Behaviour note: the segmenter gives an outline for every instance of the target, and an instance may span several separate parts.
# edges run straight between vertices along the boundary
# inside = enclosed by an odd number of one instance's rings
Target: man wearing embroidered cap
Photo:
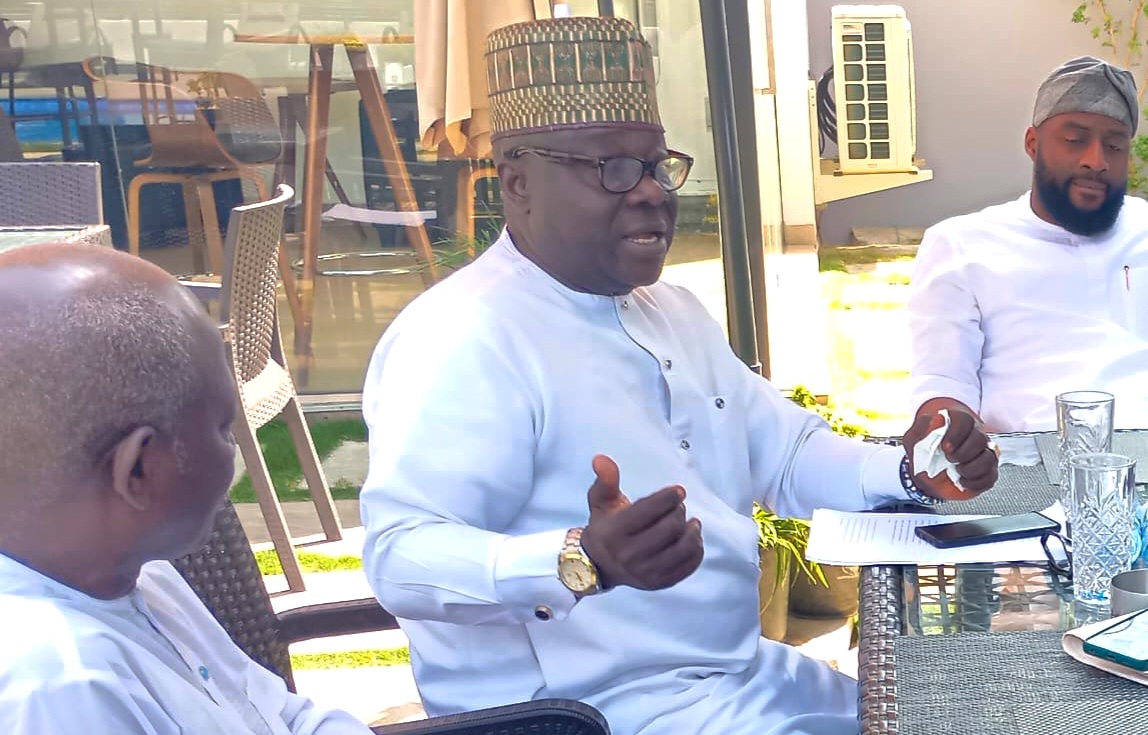
[[[1117,395],[1116,424],[1130,428],[1148,428],[1148,385],[1143,381],[1148,351],[1148,202],[1126,194],[1130,149],[1140,118],[1137,89],[1131,73],[1091,56],[1066,61],[1040,85],[1023,147],[1033,162],[1032,189],[1017,200],[944,221],[928,230],[918,252],[909,305],[916,403],[928,412],[943,407],[977,413],[989,427],[1001,431],[1054,430],[1054,397],[1061,392],[1082,389],[1106,390]]]
[[[901,448],[868,445],[837,436],[815,415],[798,408],[735,358],[721,329],[690,292],[657,280],[674,237],[676,194],[689,174],[692,159],[667,147],[655,99],[650,48],[630,24],[619,19],[567,18],[514,25],[491,34],[487,54],[493,138],[505,204],[506,231],[484,255],[413,302],[386,331],[370,364],[362,401],[370,429],[370,471],[360,499],[367,533],[363,562],[382,605],[399,617],[410,640],[416,679],[428,713],[439,714],[535,698],[576,697],[604,711],[615,734],[856,733],[856,682],[782,644],[762,640],[758,620],[758,538],[751,505],[758,500],[784,515],[808,516],[814,507],[864,508],[896,500],[973,497],[996,480],[996,457],[968,414],[954,414],[943,441],[965,491],[946,478],[918,473]],[[912,449],[940,417],[930,415],[911,427],[905,447]]]

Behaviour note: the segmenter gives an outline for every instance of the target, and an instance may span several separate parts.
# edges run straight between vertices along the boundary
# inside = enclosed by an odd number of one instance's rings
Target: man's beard
[[[1114,225],[1122,206],[1127,184],[1117,186],[1109,185],[1103,202],[1099,208],[1090,211],[1081,209],[1071,202],[1069,191],[1073,178],[1069,178],[1062,182],[1056,180],[1046,168],[1043,158],[1038,153],[1034,167],[1034,178],[1037,193],[1042,204],[1059,225],[1069,232],[1083,236],[1092,236],[1106,231]]]

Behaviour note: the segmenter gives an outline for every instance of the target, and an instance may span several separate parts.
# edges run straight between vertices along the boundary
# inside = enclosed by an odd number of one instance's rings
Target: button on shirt
[[[858,509],[905,497],[897,474],[903,450],[866,444],[834,435],[817,416],[795,406],[735,358],[720,328],[688,290],[661,283],[616,297],[578,293],[564,287],[520,254],[505,233],[487,253],[413,302],[385,333],[371,361],[364,390],[364,412],[370,427],[370,469],[360,500],[367,533],[364,560],[368,578],[383,605],[398,617],[410,640],[414,670],[426,709],[432,716],[548,696],[580,699],[602,709],[616,734],[856,732],[856,683],[784,645],[761,639],[758,618],[758,541],[750,510],[757,499],[785,515],[807,516],[815,507]],[[578,600],[557,580],[556,565],[567,529],[587,523],[592,457],[603,452],[618,462],[622,490],[632,501],[675,483],[686,487],[686,512],[702,521],[706,557],[695,573],[671,589],[649,592],[622,587]]]
[[[954,398],[977,410],[989,427],[1001,431],[1055,431],[1055,395],[1070,390],[1104,390],[1116,394],[1115,422],[1119,428],[1148,428],[1148,201],[1128,196],[1112,229],[1095,237],[1079,237],[1034,215],[1027,192],[1021,199],[941,222],[927,231],[917,255],[909,305],[914,385],[914,407],[937,395]]]
[[[369,735],[369,729],[346,713],[318,709],[306,698],[289,692],[284,681],[249,658],[235,645],[174,568],[167,561],[145,564],[135,590],[125,597],[101,601],[44,576],[10,558],[0,555],[0,733],[7,735],[183,735]]]

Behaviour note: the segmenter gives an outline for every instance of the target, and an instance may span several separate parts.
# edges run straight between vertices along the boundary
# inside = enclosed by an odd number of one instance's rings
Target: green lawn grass
[[[258,430],[257,435],[277,494],[282,502],[310,500],[301,469],[286,423],[277,418]],[[318,454],[321,459],[326,458],[342,443],[348,441],[366,441],[367,433],[365,423],[358,418],[318,421],[311,424],[310,431]],[[231,500],[236,503],[256,502],[256,498],[248,475],[246,472],[231,489]],[[330,486],[334,499],[357,499],[360,488],[348,482],[340,481]]]
[[[362,561],[359,557],[347,555],[337,557],[304,551],[298,551],[297,555],[304,573],[342,571],[354,571],[362,569]],[[254,552],[261,575],[265,576],[283,574],[283,570],[277,554],[273,548]]]
[[[290,656],[293,670],[334,669],[387,666],[410,664],[410,655],[407,647],[392,649],[372,649],[332,653],[300,654]]]
[[[823,247],[818,250],[819,267],[822,272],[831,271],[848,271],[852,269],[861,268],[883,262],[909,261],[913,260],[913,254],[895,253],[890,253],[890,248],[879,246],[847,246],[845,247]]]

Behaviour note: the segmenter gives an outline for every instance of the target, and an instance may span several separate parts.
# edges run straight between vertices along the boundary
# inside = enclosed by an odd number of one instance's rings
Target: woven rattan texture
[[[1137,461],[1137,484],[1148,484],[1148,432],[1137,431],[1133,432],[1114,432],[1112,447],[1113,453],[1127,456]],[[1060,454],[1058,437],[1055,433],[1037,435],[1036,441],[1049,482],[1059,485],[1059,462]]]
[[[291,670],[287,646],[279,642],[277,618],[274,613],[248,539],[233,506],[228,502],[217,514],[214,529],[206,546],[200,551],[172,562],[196,593],[240,648],[262,665],[290,681]]]
[[[0,163],[0,226],[35,226],[94,225],[103,222],[99,163],[30,162],[26,163]]]
[[[970,633],[952,636],[900,637],[894,643],[898,674],[897,697],[899,734],[905,735],[1123,735],[1148,731],[1148,689],[1077,662],[1062,652],[1059,632]]]
[[[898,567],[864,567],[861,572],[861,606],[859,611],[861,632],[859,645],[860,713],[866,735],[883,735],[896,732],[896,695],[893,642],[900,628],[900,611],[902,607],[902,573]]]
[[[235,233],[231,267],[226,278],[224,311],[230,326],[230,352],[239,390],[248,420],[255,429],[277,416],[296,391],[287,369],[272,358],[272,346],[278,327],[276,316],[278,273],[277,251],[283,230],[284,202],[270,202],[236,209],[232,216],[236,219],[229,227]]]
[[[1049,484],[1043,465],[1031,466],[1001,465],[997,483],[991,490],[969,501],[944,503],[936,506],[937,512],[943,514],[1008,514],[1043,510],[1059,498],[1059,487]]]

